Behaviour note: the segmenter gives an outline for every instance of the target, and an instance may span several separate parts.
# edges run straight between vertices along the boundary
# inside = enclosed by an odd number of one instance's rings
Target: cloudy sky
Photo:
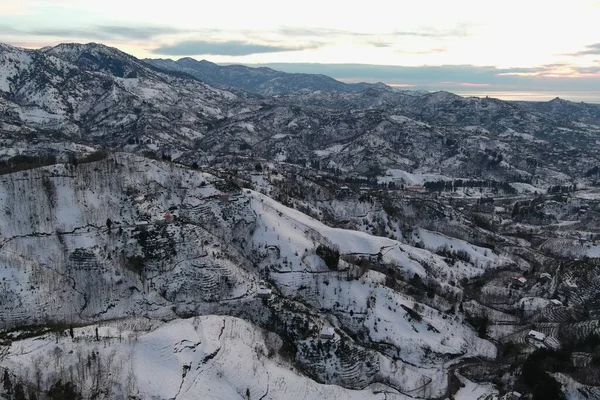
[[[528,0],[505,0],[498,2],[476,0],[372,0],[360,2],[317,0],[294,2],[264,0],[244,1],[202,1],[172,0],[159,2],[126,0],[0,0],[0,41],[23,47],[34,48],[66,42],[100,42],[117,47],[138,57],[169,58],[192,57],[220,63],[270,64],[284,70],[324,73],[346,81],[379,81],[409,88],[449,88],[455,91],[502,92],[563,91],[600,92],[600,0],[572,0],[568,2]]]

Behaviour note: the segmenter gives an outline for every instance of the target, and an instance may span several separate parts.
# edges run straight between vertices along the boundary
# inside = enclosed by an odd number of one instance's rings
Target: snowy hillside
[[[125,144],[128,140],[174,146],[186,145],[201,136],[206,127],[232,113],[237,113],[237,97],[231,93],[213,88],[188,77],[179,77],[156,71],[146,64],[122,52],[102,45],[91,44],[85,45],[65,44],[42,51],[28,50],[7,46],[0,47],[0,89],[8,117],[6,123],[14,126],[25,125],[39,134],[62,137],[75,141]],[[19,138],[19,133],[32,134],[17,127],[9,137]],[[170,122],[175,118],[179,121],[178,126],[172,126]]]
[[[350,390],[337,386],[319,384],[301,375],[287,362],[270,355],[281,345],[276,337],[241,319],[229,317],[208,316],[179,320],[164,324],[141,319],[120,321],[104,325],[73,329],[74,339],[68,336],[47,335],[18,342],[4,358],[3,365],[19,376],[39,376],[35,390],[49,390],[57,380],[72,381],[72,371],[81,383],[77,390],[86,397],[99,390],[98,385],[106,385],[102,389],[106,398],[123,398],[130,396],[145,399],[193,399],[266,398],[273,399],[288,398],[301,399],[328,398],[361,399],[409,399],[376,385],[360,391]],[[52,365],[51,369],[42,367]]]
[[[469,356],[493,358],[497,351],[492,344],[479,338],[460,316],[446,315],[447,300],[441,301],[438,308],[422,304],[415,297],[394,289],[419,275],[424,282],[440,282],[439,296],[460,297],[460,290],[445,283],[447,277],[461,278],[463,269],[450,266],[442,257],[391,239],[328,226],[256,192],[241,189],[212,175],[121,153],[93,163],[51,166],[2,176],[0,191],[4,218],[0,219],[2,238],[2,296],[0,318],[5,329],[52,323],[58,326],[84,325],[131,316],[172,320],[189,315],[221,314],[242,317],[268,330],[281,340],[284,356],[301,369],[293,374],[307,374],[317,381],[361,390],[377,383],[393,393],[417,393],[437,397],[447,391],[447,375],[443,369]],[[172,322],[181,329],[162,328],[141,338],[132,350],[113,350],[120,355],[134,352],[130,359],[117,362],[145,383],[139,388],[171,397],[181,380],[180,371],[193,371],[184,365],[201,360],[219,342],[212,328],[177,339],[171,335],[188,335],[189,323]],[[142,347],[163,348],[153,341],[198,342],[195,335],[206,335],[205,349],[194,357],[181,354],[171,361]],[[194,369],[199,375],[181,386],[182,394],[205,382],[215,382],[214,390],[245,390],[247,384],[254,395],[266,387],[249,376],[246,384],[229,377],[222,383]],[[306,378],[299,378],[297,387],[270,385],[271,390],[291,390],[308,396],[321,390],[334,396],[347,396],[342,389],[320,386]],[[20,332],[5,336],[14,340],[5,367],[24,380],[26,371],[15,367],[23,346],[31,346],[43,339],[19,340]],[[153,388],[153,378],[136,371],[136,360],[147,356],[156,361],[158,370],[146,372],[173,377],[175,383]],[[260,379],[282,379],[293,372],[264,360],[256,364],[265,371]],[[319,246],[338,248],[341,254],[338,266],[332,267],[320,252]],[[253,341],[241,331],[258,329],[240,321],[234,323],[230,336],[242,338],[246,346]],[[328,324],[335,328],[335,339],[323,342],[332,353],[323,353],[318,332]],[[259,299],[259,280],[274,290],[270,300]],[[125,390],[125,382],[103,382],[114,390]],[[502,266],[502,258],[490,259],[487,268]],[[73,384],[87,392],[91,383],[84,380]],[[373,271],[363,269],[361,260],[372,263]],[[47,378],[47,386],[56,383],[55,376]],[[484,272],[477,262],[470,270]],[[78,351],[92,351],[83,343]],[[254,348],[245,362],[256,357]],[[41,346],[40,358],[48,347]]]
[[[458,96],[450,93],[398,91],[384,85],[348,85],[320,75],[286,74],[274,70],[220,65],[190,59],[144,61],[105,45],[88,43],[29,50],[0,45],[0,397],[10,399],[128,399],[237,398],[514,399],[513,391],[535,398],[600,399],[600,175],[598,106],[556,100],[538,104]]]

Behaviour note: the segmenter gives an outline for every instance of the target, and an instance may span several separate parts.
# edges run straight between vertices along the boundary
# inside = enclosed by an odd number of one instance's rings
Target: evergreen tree
[[[15,386],[14,400],[26,400],[26,397],[22,383],[17,383]]]
[[[12,385],[8,371],[8,370],[5,369],[4,373],[3,382],[3,387],[6,392],[10,393],[12,390]]]

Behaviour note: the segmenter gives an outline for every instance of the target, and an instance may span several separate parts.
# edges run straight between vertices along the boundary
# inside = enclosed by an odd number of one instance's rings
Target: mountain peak
[[[563,104],[568,102],[568,101],[557,96],[553,99],[548,102],[553,103],[559,103]]]
[[[9,44],[4,43],[0,42],[0,49],[5,50],[13,50],[17,49],[17,48]]]
[[[216,64],[211,62],[204,59],[203,60],[199,60],[189,57],[185,57],[177,60],[176,63],[181,66],[188,68],[207,68],[216,69],[220,67]]]
[[[76,51],[80,52],[89,51],[98,51],[116,53],[127,54],[114,47],[112,47],[99,43],[92,42],[86,43],[77,43],[73,42],[71,43],[62,43],[57,45],[53,47],[48,47],[44,48],[46,52],[69,51]]]
[[[92,42],[83,44],[79,43],[68,43],[60,44],[43,52],[55,56],[80,67],[89,70],[109,73],[116,76],[126,78],[134,78],[148,73],[147,66],[135,57],[123,52],[116,48],[97,43]]]
[[[135,57],[123,52],[116,48],[97,43],[92,42],[90,43],[65,43],[43,50],[45,53],[59,57],[71,62],[77,64],[77,60],[83,56],[105,57],[116,58],[129,61],[133,60],[137,60]]]

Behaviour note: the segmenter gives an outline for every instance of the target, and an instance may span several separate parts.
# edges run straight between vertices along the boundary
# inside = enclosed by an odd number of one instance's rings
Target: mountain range
[[[457,96],[451,93],[400,91],[382,84],[346,84],[321,75],[289,74],[268,69],[218,65],[197,60],[142,60],[102,44],[65,44],[33,51],[0,43],[0,394],[11,399],[115,398],[148,399],[238,398],[513,399],[517,392],[541,398],[600,399],[600,278],[600,106],[557,99],[540,103]]]
[[[492,178],[526,179],[532,173],[532,165],[547,170],[547,182],[559,182],[579,177],[595,165],[590,162],[598,130],[599,106],[556,100],[545,106],[521,102],[510,103],[494,99],[464,98],[445,92],[425,93],[394,90],[384,85],[348,85],[322,76],[287,74],[261,68],[227,67],[185,59],[176,62],[139,60],[116,49],[96,44],[66,44],[42,50],[25,50],[3,45],[1,49],[0,98],[4,136],[16,142],[32,136],[45,141],[67,138],[80,144],[121,148],[133,144],[140,151],[161,149],[168,153],[181,155],[183,160],[209,161],[219,154],[251,154],[269,159],[305,160],[336,168],[363,173],[391,168],[428,173],[441,165],[451,174],[482,170]],[[485,148],[502,155],[505,162],[491,167],[486,162]],[[264,96],[276,92],[279,84],[289,89],[286,95]],[[538,157],[540,148],[549,149],[554,157]],[[569,169],[559,171],[552,165],[560,160]],[[175,70],[174,64],[186,66],[190,71]],[[215,82],[218,75],[220,90],[207,85]],[[254,84],[253,80],[262,81],[260,89]],[[253,86],[256,93],[247,93]]]
[[[374,85],[364,83],[352,84],[347,84],[324,75],[293,73],[280,72],[266,67],[253,68],[241,65],[231,65],[221,66],[206,60],[199,60],[187,57],[176,61],[169,59],[143,59],[146,63],[162,70],[185,73],[215,87],[226,88],[235,88],[265,96],[293,94],[303,91],[311,92],[318,91],[359,92]]]

